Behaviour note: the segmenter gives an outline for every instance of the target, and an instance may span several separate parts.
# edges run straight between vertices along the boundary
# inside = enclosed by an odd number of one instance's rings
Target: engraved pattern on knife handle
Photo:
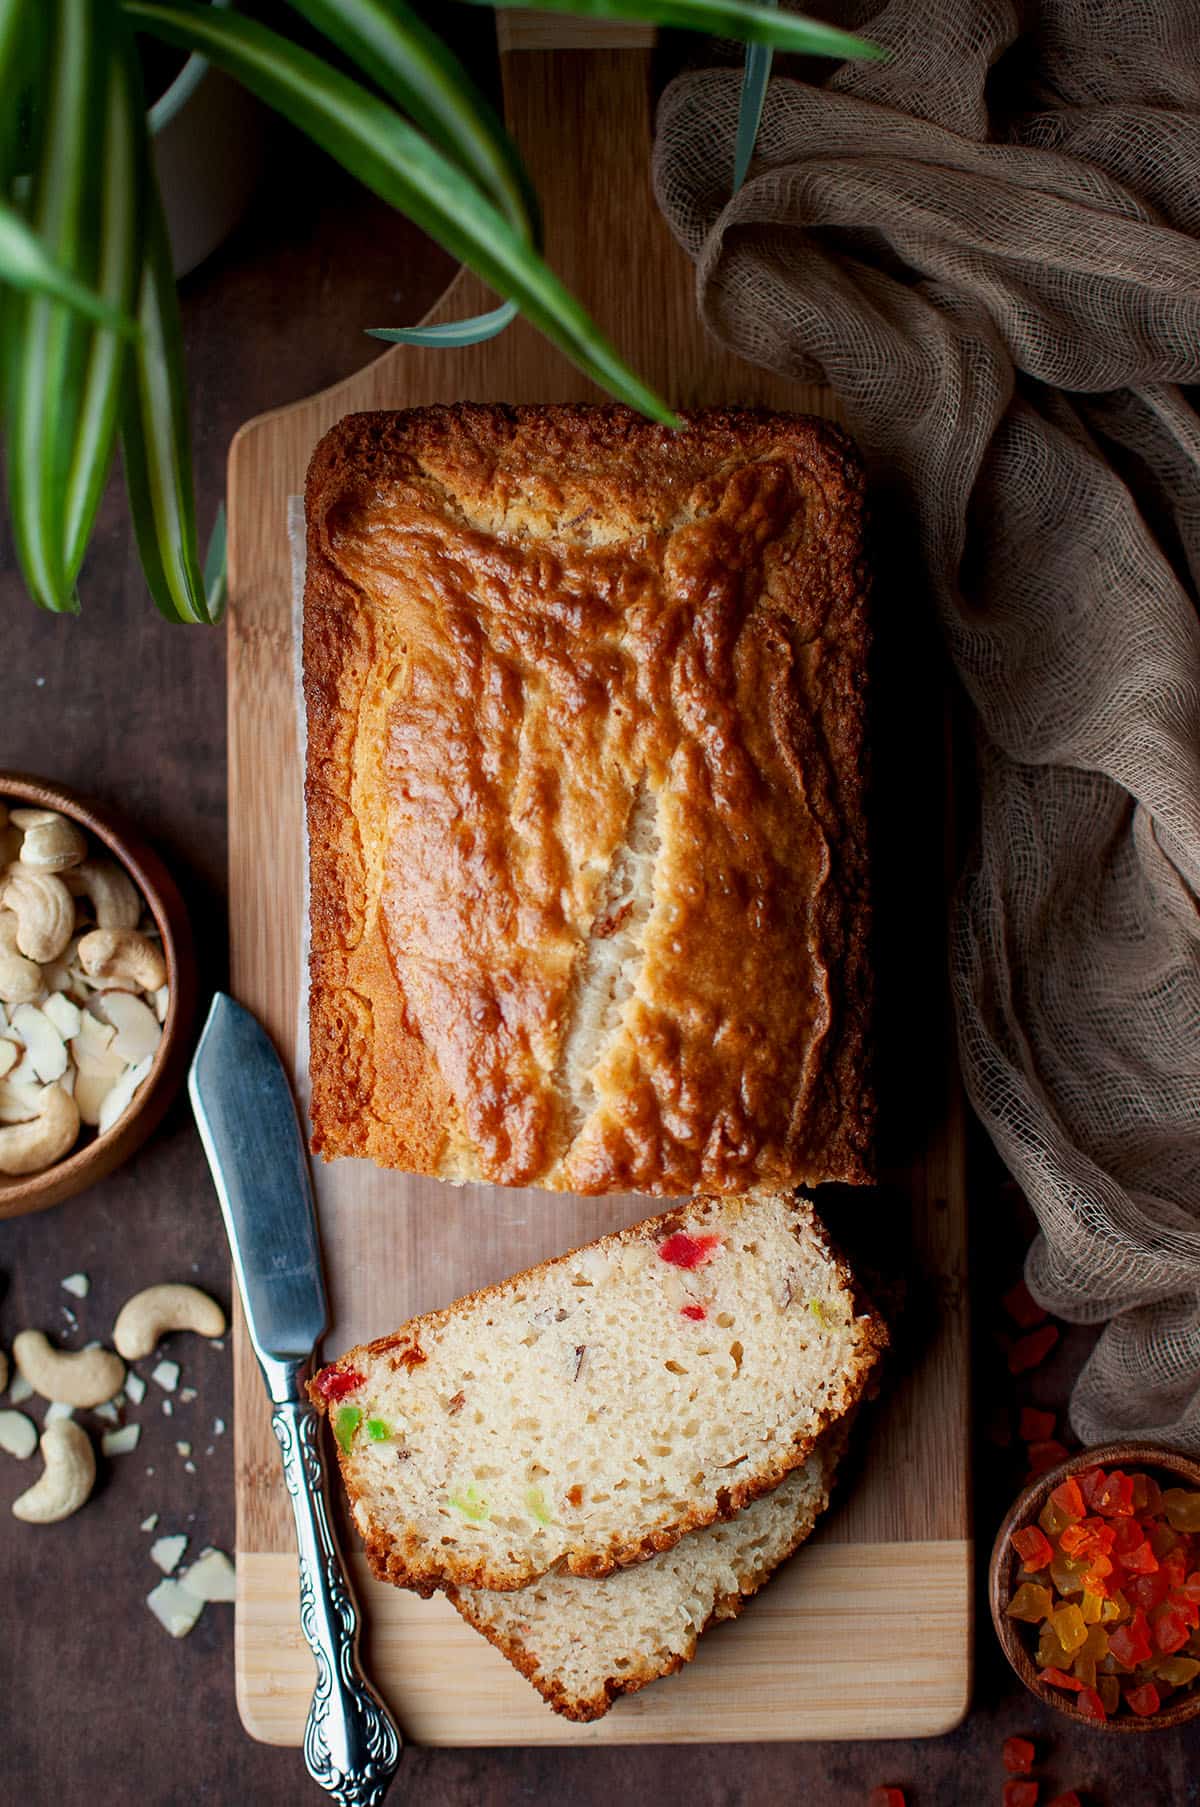
[[[361,1670],[357,1654],[359,1612],[346,1576],[329,1517],[317,1413],[304,1404],[289,1402],[275,1406],[271,1423],[281,1448],[286,1483],[292,1502],[298,1540],[301,1625],[317,1666],[317,1681],[305,1731],[304,1752],[308,1772],[334,1799],[351,1807],[374,1807],[383,1800],[400,1761],[401,1739],[394,1722]]]

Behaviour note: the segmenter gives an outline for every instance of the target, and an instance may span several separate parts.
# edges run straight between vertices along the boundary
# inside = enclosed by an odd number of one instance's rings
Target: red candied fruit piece
[[[1015,1375],[1025,1372],[1039,1365],[1048,1355],[1058,1340],[1059,1332],[1053,1324],[1046,1324],[1015,1341],[1009,1350],[1007,1359],[1009,1371]]]
[[[692,1270],[706,1263],[722,1244],[722,1238],[716,1234],[696,1236],[683,1232],[677,1232],[667,1237],[658,1248],[658,1257],[668,1264],[687,1270]]]
[[[1081,1471],[1077,1477],[1081,1491],[1090,1512],[1095,1513],[1097,1509],[1096,1501],[1107,1477],[1103,1469],[1097,1467]]]
[[[692,1321],[704,1321],[706,1317],[706,1309],[702,1304],[692,1303],[680,1307],[680,1315]]]
[[[1082,1691],[1083,1685],[1078,1678],[1055,1667],[1046,1667],[1039,1671],[1038,1679],[1048,1685],[1065,1691],[1076,1692]]]
[[[1126,1553],[1119,1553],[1122,1566],[1127,1575],[1136,1576],[1148,1576],[1158,1573],[1160,1565],[1148,1541],[1144,1540]]]
[[[1037,1807],[1039,1796],[1039,1784],[1033,1780],[1011,1780],[1004,1785],[1003,1794],[1003,1807]]]
[[[1069,1790],[1053,1798],[1051,1802],[1047,1803],[1047,1807],[1081,1807],[1081,1801],[1076,1791]]]
[[[868,1807],[906,1807],[906,1798],[902,1789],[895,1786],[880,1786],[873,1789],[869,1797]]]
[[[1053,1556],[1053,1547],[1043,1531],[1038,1526],[1030,1526],[1012,1533],[1012,1546],[1022,1559],[1023,1572],[1033,1573],[1048,1566]]]
[[[1163,1655],[1173,1655],[1187,1643],[1191,1628],[1187,1616],[1174,1604],[1166,1603],[1154,1610],[1152,1622],[1154,1644]]]
[[[1005,1770],[1014,1775],[1028,1775],[1032,1770],[1036,1755],[1035,1747],[1029,1740],[1018,1737],[1011,1737],[1005,1741],[1002,1751],[1002,1759]]]
[[[1095,1510],[1107,1517],[1132,1516],[1134,1512],[1133,1487],[1133,1477],[1119,1470],[1113,1470],[1108,1475],[1096,1499]]]
[[[1108,1716],[1103,1702],[1097,1691],[1090,1687],[1082,1687],[1079,1694],[1078,1709],[1085,1717],[1097,1721],[1105,1721]]]
[[[1141,1524],[1135,1519],[1124,1518],[1110,1526],[1112,1542],[1110,1546],[1123,1561],[1133,1551],[1144,1545],[1148,1547],[1146,1534]]]
[[[1054,1413],[1039,1410],[1025,1405],[1020,1411],[1019,1428],[1021,1439],[1032,1444],[1048,1441],[1054,1438],[1056,1423],[1056,1417]]]
[[[1020,1328],[1028,1330],[1044,1322],[1048,1314],[1033,1298],[1022,1278],[1002,1299],[1003,1308],[1007,1314]]]
[[[1085,1516],[1085,1505],[1081,1491],[1074,1477],[1069,1476],[1062,1483],[1051,1491],[1050,1498],[1067,1519],[1080,1522]]]
[[[341,1370],[333,1365],[322,1370],[315,1378],[315,1385],[318,1392],[328,1401],[335,1402],[344,1398],[351,1392],[363,1384],[364,1376],[356,1370],[352,1369]]]
[[[1126,1693],[1126,1703],[1134,1714],[1144,1717],[1157,1713],[1161,1704],[1161,1698],[1158,1690],[1153,1683],[1148,1682]]]
[[[1032,1442],[1028,1447],[1029,1467],[1029,1478],[1034,1479],[1046,1473],[1068,1459],[1069,1452],[1063,1444],[1056,1440]]]
[[[1124,1584],[1122,1589],[1132,1605],[1148,1611],[1162,1604],[1169,1592],[1168,1578],[1160,1568],[1159,1572],[1146,1575],[1135,1575]]]
[[[1116,1626],[1109,1634],[1109,1652],[1128,1668],[1134,1669],[1142,1662],[1150,1660],[1153,1653],[1145,1611],[1139,1607],[1135,1611],[1131,1621]]]

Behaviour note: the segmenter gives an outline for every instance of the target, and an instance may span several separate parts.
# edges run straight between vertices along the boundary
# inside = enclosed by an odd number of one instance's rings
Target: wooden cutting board
[[[944,981],[945,847],[943,701],[926,677],[930,662],[906,633],[896,656],[881,660],[879,861],[881,1088],[890,1116],[887,1186],[829,1206],[827,1214],[897,1309],[897,1348],[884,1398],[862,1422],[839,1502],[813,1541],[736,1624],[713,1632],[690,1670],[623,1701],[597,1725],[577,1727],[553,1715],[514,1670],[447,1607],[373,1582],[355,1556],[370,1667],[409,1739],[432,1744],[594,1743],[918,1736],[945,1732],[963,1715],[969,1691],[971,1570],[967,1492],[967,1364],[962,1119],[950,1058]],[[303,901],[301,776],[294,697],[287,511],[320,434],[348,411],[442,402],[594,400],[593,388],[522,322],[488,345],[448,353],[396,349],[338,387],[247,424],[233,444],[229,468],[230,655],[229,659],[232,987],[294,1060],[300,987]],[[544,17],[531,43],[511,27],[503,60],[507,114],[545,202],[548,256],[644,376],[677,405],[743,402],[832,413],[823,391],[781,381],[722,352],[706,337],[694,310],[692,269],[663,226],[649,189],[649,52],[622,34],[610,48],[559,49]],[[316,1174],[333,1315],[329,1353],[650,1212],[644,1199],[586,1199],[479,1187],[458,1189],[342,1161]],[[300,1744],[314,1673],[299,1627],[291,1519],[259,1376],[241,1323],[236,1338],[236,1479],[238,1516],[237,1693],[246,1729],[269,1743]],[[433,317],[458,318],[493,303],[473,279],[460,275]]]

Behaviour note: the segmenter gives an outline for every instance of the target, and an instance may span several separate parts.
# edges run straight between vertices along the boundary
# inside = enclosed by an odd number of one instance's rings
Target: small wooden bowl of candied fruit
[[[1178,1725],[1200,1713],[1200,1462],[1145,1442],[1113,1443],[1083,1451],[1031,1483],[1017,1499],[998,1532],[990,1564],[990,1603],[995,1628],[1011,1665],[1031,1692],[1059,1711],[1098,1730],[1130,1734]]]

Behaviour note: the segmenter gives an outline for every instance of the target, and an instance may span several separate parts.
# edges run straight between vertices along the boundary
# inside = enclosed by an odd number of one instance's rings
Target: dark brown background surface
[[[232,1435],[212,1435],[214,1417],[231,1422],[230,1353],[181,1341],[182,1382],[200,1395],[168,1420],[148,1396],[139,1451],[106,1465],[89,1508],[61,1527],[19,1526],[7,1510],[31,1470],[0,1456],[0,1725],[0,1800],[36,1807],[86,1801],[96,1807],[317,1803],[324,1796],[304,1778],[300,1753],[256,1746],[243,1735],[233,1702],[232,1609],[210,1607],[188,1640],[172,1642],[143,1607],[157,1576],[138,1523],[153,1510],[167,1529],[233,1548]],[[164,625],[146,598],[119,494],[107,498],[83,585],[84,617],[71,622],[38,615],[25,598],[0,527],[0,766],[26,767],[123,807],[168,858],[192,903],[206,991],[225,975],[225,712],[223,632]],[[985,1618],[980,1618],[975,1708],[958,1732],[935,1742],[588,1751],[409,1752],[392,1796],[442,1807],[491,1807],[523,1801],[605,1807],[616,1801],[731,1807],[744,1803],[858,1804],[882,1781],[904,1784],[915,1807],[1001,1802],[1001,1741],[1016,1732],[1037,1741],[1043,1804],[1069,1785],[1096,1807],[1179,1807],[1200,1802],[1200,1733],[1112,1739],[1074,1731],[1023,1694],[1004,1666]],[[221,494],[229,438],[243,419],[330,382],[375,354],[360,326],[413,320],[446,284],[451,265],[407,228],[284,139],[255,211],[229,245],[183,286],[203,533]],[[85,1196],[47,1213],[0,1225],[0,1342],[27,1325],[63,1326],[62,1304],[78,1311],[76,1342],[109,1334],[116,1309],[131,1290],[163,1278],[192,1278],[229,1303],[227,1256],[201,1150],[181,1099],[160,1132],[127,1169]],[[1017,1389],[997,1344],[1000,1293],[1016,1278],[1030,1220],[981,1147],[974,1161],[972,1229],[977,1391],[976,1527],[981,1562],[1024,1469],[1019,1448],[999,1446],[1018,1401],[1060,1404],[1088,1343],[1083,1333],[1067,1334],[1058,1359]],[[92,1276],[92,1295],[80,1306],[60,1290],[60,1278],[80,1268]],[[187,1476],[173,1444],[191,1440],[198,1472]],[[887,1666],[864,1624],[863,1663]]]

